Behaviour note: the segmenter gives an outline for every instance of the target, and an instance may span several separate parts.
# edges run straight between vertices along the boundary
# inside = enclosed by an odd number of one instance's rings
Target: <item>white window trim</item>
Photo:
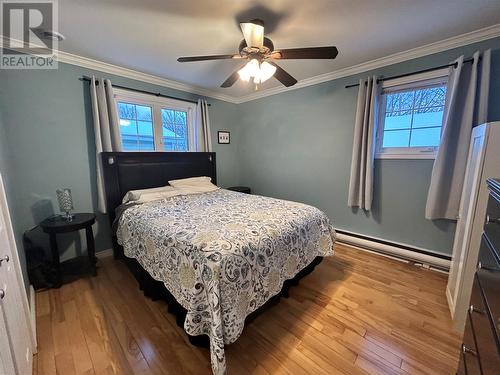
[[[382,141],[384,128],[385,110],[386,99],[385,95],[380,95],[379,106],[379,114],[376,138],[376,149],[375,158],[380,159],[435,159],[439,147],[406,147],[382,148]],[[426,86],[442,84],[446,84],[448,80],[449,69],[447,68],[384,81],[382,85],[382,92],[387,93],[416,88],[422,85]]]
[[[188,152],[195,151],[196,147],[195,131],[194,118],[197,105],[194,103],[142,93],[124,89],[120,89],[114,88],[114,93],[115,105],[119,114],[118,102],[125,102],[152,107],[154,143],[155,148],[154,152],[180,152],[176,151],[164,150],[163,141],[161,110],[165,108],[187,112],[188,144]],[[133,151],[136,152],[152,152],[150,151]]]

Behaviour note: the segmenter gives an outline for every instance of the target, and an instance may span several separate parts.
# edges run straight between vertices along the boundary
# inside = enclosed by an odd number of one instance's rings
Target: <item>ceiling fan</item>
[[[267,80],[273,76],[284,85],[287,87],[293,86],[298,81],[272,60],[297,59],[334,59],[338,54],[338,49],[334,46],[299,48],[275,50],[273,42],[268,38],[264,36],[264,22],[259,19],[254,19],[248,22],[241,22],[240,27],[244,37],[239,46],[239,54],[234,54],[203,56],[179,57],[176,61],[183,62],[191,62],[213,60],[231,59],[240,60],[249,60],[246,64],[235,71],[222,83],[221,87],[231,87],[239,78],[246,82],[253,78],[253,82],[257,85]]]

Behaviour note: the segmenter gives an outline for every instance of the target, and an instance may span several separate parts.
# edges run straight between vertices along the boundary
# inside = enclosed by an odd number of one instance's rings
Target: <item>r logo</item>
[[[57,19],[55,11],[57,4],[49,0],[34,0],[28,1],[0,0],[1,24],[1,32],[4,38],[2,52],[1,67],[9,69],[17,68],[21,69],[54,68],[54,62],[52,57],[56,48],[57,40],[52,38],[44,37],[44,33],[56,31],[57,27]],[[48,59],[52,60],[49,65]],[[12,58],[17,55],[19,58]]]

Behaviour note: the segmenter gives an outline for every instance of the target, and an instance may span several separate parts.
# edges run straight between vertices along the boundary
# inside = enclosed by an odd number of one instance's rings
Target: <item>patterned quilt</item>
[[[218,375],[227,372],[223,345],[233,343],[243,331],[245,318],[281,290],[285,280],[292,278],[317,256],[333,255],[334,231],[327,216],[317,208],[305,204],[220,189],[212,192],[193,195],[184,195],[132,206],[125,210],[119,219],[117,231],[118,242],[123,246],[125,255],[136,259],[153,278],[163,282],[168,290],[187,311],[184,328],[189,335],[207,334],[210,339],[212,373]]]

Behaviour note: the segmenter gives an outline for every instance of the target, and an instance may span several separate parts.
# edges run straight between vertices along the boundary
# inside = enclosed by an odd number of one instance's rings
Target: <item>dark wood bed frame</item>
[[[104,178],[107,210],[112,227],[116,216],[115,209],[120,205],[125,194],[131,190],[151,188],[168,185],[169,180],[201,176],[209,176],[214,184],[217,184],[216,173],[216,154],[212,152],[103,152],[101,155],[102,167]],[[145,295],[155,300],[164,299],[168,305],[168,311],[175,315],[177,323],[182,329],[187,312],[175,299],[165,287],[163,283],[152,278],[136,260],[124,256],[123,249],[116,241],[116,237],[113,232],[112,238],[114,257],[118,259],[123,259],[137,280],[140,288]],[[245,322],[247,323],[259,315],[265,310],[279,301],[280,297],[288,297],[289,288],[293,285],[297,285],[300,279],[312,272],[316,266],[322,261],[322,257],[317,257],[305,268],[292,279],[286,281],[280,293],[273,297],[262,306],[247,317]],[[195,346],[209,347],[209,341],[207,336],[188,336],[190,341]]]

